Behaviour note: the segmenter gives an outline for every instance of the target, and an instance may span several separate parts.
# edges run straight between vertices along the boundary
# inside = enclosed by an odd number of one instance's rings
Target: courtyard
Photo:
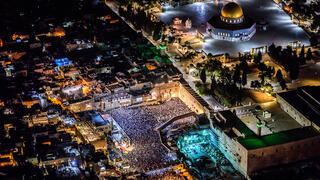
[[[301,41],[302,44],[309,45],[308,37],[304,30],[292,22],[290,16],[288,15],[271,0],[251,1],[243,0],[234,1],[241,6],[245,16],[253,19],[257,22],[263,20],[267,22],[268,24],[266,31],[260,30],[258,27],[256,33],[249,41],[237,42],[232,42],[214,39],[208,36],[205,37],[205,41],[201,46],[197,45],[193,47],[199,50],[203,50],[207,53],[212,53],[213,55],[227,53],[232,55],[236,55],[240,52],[248,52],[253,48],[268,45],[275,43],[276,45],[287,46],[290,42],[297,41]],[[163,12],[159,16],[161,21],[165,23],[170,24],[173,18],[177,17],[185,21],[187,18],[191,18],[194,29],[199,28],[201,31],[201,24],[205,24],[213,15],[219,15],[219,10],[225,3],[224,1],[219,4],[218,2],[208,1],[209,2],[195,3],[176,7],[168,6],[164,7]]]
[[[132,146],[132,150],[127,151],[123,157],[124,161],[130,165],[130,169],[134,171],[137,170],[142,171],[146,171],[160,167],[166,163],[174,162],[177,159],[169,154],[167,150],[160,141],[160,138],[158,134],[155,130],[159,125],[171,119],[176,116],[182,115],[191,111],[180,99],[176,98],[157,105],[146,106],[128,107],[116,109],[112,111],[112,116],[114,119],[130,138]]]
[[[261,135],[266,135],[284,131],[298,128],[302,127],[298,122],[291,117],[284,111],[282,110],[276,100],[272,101],[258,104],[261,108],[261,110],[256,110],[255,111],[254,106],[239,108],[237,110],[237,114],[240,118],[253,132],[257,132],[257,123],[258,121],[256,117],[257,117],[261,120],[262,124],[261,131]],[[271,113],[271,117],[267,118],[263,116],[263,111],[267,111]]]

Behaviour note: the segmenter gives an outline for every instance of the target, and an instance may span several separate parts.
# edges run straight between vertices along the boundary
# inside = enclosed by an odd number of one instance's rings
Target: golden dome
[[[239,18],[243,16],[243,12],[241,7],[237,4],[233,2],[229,2],[231,3],[228,3],[223,7],[221,11],[221,15],[222,17],[235,19]]]

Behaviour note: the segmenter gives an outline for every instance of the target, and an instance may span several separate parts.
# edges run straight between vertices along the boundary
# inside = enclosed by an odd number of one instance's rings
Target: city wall
[[[283,111],[284,111],[288,114],[300,124],[300,125],[305,126],[310,126],[312,125],[310,121],[306,118],[299,112],[293,107],[285,101],[282,97],[277,94],[276,97],[278,103]],[[315,128],[318,129],[320,128]]]
[[[319,152],[320,144],[320,135],[315,137],[307,138],[302,140],[290,142],[288,143],[261,148],[247,151],[248,157],[247,163],[247,167],[246,171],[249,175],[256,171],[260,170],[267,167],[274,166],[281,164],[285,164],[294,162],[307,159],[314,157],[320,156],[320,150]]]
[[[205,108],[199,103],[197,99],[195,99],[192,93],[196,93],[189,87],[186,87],[181,83],[177,81],[173,81],[175,82],[165,83],[167,84],[156,85],[154,89],[151,90],[151,92],[152,98],[158,101],[165,101],[170,99],[176,97],[180,98],[191,110],[197,114],[201,114],[206,112]]]

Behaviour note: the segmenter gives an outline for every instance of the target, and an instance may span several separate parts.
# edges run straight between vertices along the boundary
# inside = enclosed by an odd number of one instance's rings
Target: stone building
[[[206,30],[214,39],[218,39],[230,41],[245,41],[250,40],[251,37],[255,34],[256,30],[256,23],[252,20],[249,18],[244,16],[242,9],[239,5],[233,2],[229,2],[231,3],[228,3],[222,8],[220,16],[215,16],[210,19],[207,23],[207,27]]]
[[[316,129],[311,126],[279,132],[262,136],[257,135],[257,133],[253,132],[234,114],[230,111],[222,111],[215,114],[215,118],[210,121],[211,128],[217,139],[218,148],[223,152],[226,157],[233,165],[237,169],[243,174],[248,177],[254,173],[265,168],[312,158],[320,156],[320,152],[318,150],[320,147],[320,134]]]
[[[320,90],[320,86],[305,86],[293,91],[278,93],[277,96],[277,101],[282,109],[287,113],[300,124],[303,126],[313,126],[315,129],[320,130],[320,98],[319,94]]]

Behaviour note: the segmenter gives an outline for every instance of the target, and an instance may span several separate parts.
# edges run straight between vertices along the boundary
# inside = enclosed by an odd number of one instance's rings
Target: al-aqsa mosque
[[[214,39],[218,39],[230,41],[245,41],[250,40],[251,37],[255,34],[256,30],[256,23],[252,20],[249,18],[244,16],[242,9],[237,3],[233,2],[230,2],[223,6],[223,7],[221,11],[221,15],[212,17],[207,23],[207,25],[206,29],[207,33],[211,35]]]

